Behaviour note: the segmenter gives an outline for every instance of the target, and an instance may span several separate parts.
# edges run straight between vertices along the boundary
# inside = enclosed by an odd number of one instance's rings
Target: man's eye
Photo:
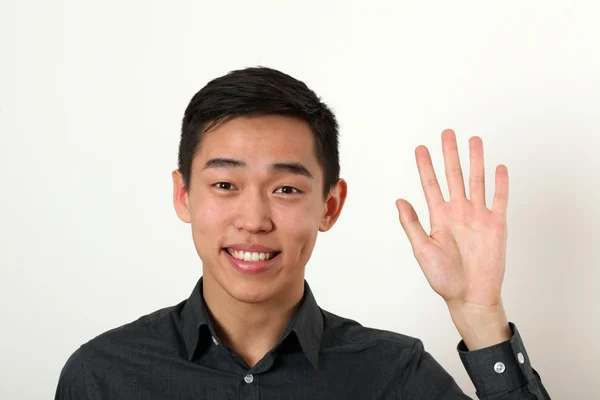
[[[236,189],[234,185],[228,182],[218,182],[213,185],[213,187],[224,190],[232,190]]]
[[[302,192],[298,189],[290,186],[282,186],[275,191],[275,193],[288,194],[297,194]]]

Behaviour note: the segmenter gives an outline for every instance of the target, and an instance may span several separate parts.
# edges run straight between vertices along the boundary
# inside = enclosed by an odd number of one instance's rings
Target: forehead
[[[251,165],[258,166],[279,161],[304,163],[306,167],[311,169],[318,168],[318,163],[315,151],[315,138],[307,122],[297,118],[277,115],[265,115],[263,116],[242,116],[233,118],[218,124],[202,137],[198,152],[195,158],[206,160],[216,157],[235,157]]]

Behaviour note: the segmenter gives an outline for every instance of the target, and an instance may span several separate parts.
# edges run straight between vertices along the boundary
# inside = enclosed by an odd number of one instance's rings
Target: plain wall
[[[176,166],[181,117],[191,97],[211,79],[235,69],[258,65],[274,67],[306,82],[334,110],[340,122],[342,174],[349,184],[349,196],[340,220],[331,231],[320,235],[306,274],[320,307],[370,326],[416,336],[470,396],[475,392],[455,349],[460,339],[442,299],[430,288],[411,252],[410,244],[399,222],[394,202],[399,196],[411,202],[428,231],[429,217],[414,158],[414,148],[423,143],[430,150],[443,193],[447,196],[440,137],[444,127],[456,130],[464,174],[468,176],[468,138],[479,134],[485,145],[488,207],[493,195],[495,166],[506,163],[510,178],[508,255],[503,297],[509,320],[517,324],[533,364],[554,399],[597,399],[600,395],[600,324],[598,228],[599,224],[600,37],[599,2],[519,1],[488,2],[346,1],[2,1],[0,7],[0,298],[2,305],[0,352],[0,399],[52,399],[61,368],[76,347],[105,331],[187,298],[201,273],[201,263],[192,244],[190,226],[182,223],[173,211],[171,172]]]

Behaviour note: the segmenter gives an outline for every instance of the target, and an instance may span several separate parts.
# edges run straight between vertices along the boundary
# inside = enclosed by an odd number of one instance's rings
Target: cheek
[[[214,199],[208,198],[204,199],[200,199],[192,206],[192,229],[194,236],[201,237],[209,237],[213,240],[209,241],[203,240],[202,242],[206,244],[210,243],[222,235],[222,229],[228,214],[227,208],[220,202],[214,201]]]
[[[319,227],[321,220],[321,211],[311,206],[304,206],[306,207],[288,208],[274,213],[274,218],[279,231],[284,234],[286,245],[296,247],[298,252],[307,250],[302,250],[305,246],[311,251],[317,236]]]

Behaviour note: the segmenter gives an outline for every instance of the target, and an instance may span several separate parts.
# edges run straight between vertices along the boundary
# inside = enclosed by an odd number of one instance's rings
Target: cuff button
[[[505,371],[505,367],[504,363],[500,362],[497,362],[494,366],[494,368],[495,372],[500,374],[504,372]]]

